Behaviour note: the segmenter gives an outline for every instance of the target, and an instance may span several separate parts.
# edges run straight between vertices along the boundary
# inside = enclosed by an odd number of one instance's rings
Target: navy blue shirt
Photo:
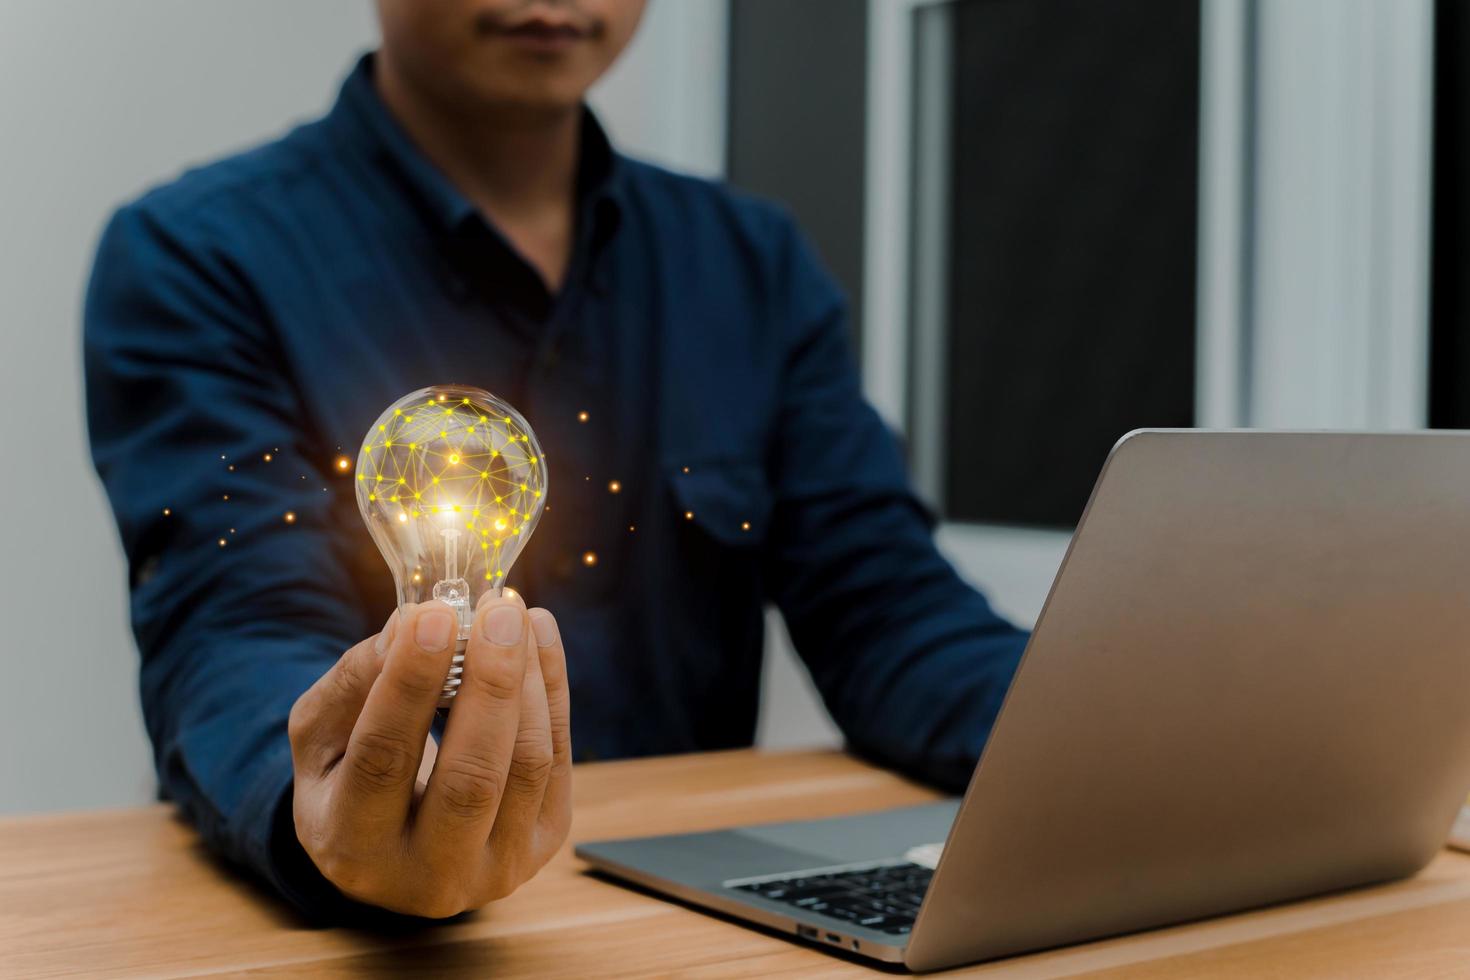
[[[575,245],[564,286],[551,293],[531,265],[414,146],[375,94],[370,56],[350,75],[332,112],[259,149],[192,171],[119,210],[100,242],[84,315],[90,441],[129,557],[132,623],[142,655],[141,694],[162,791],[183,808],[215,849],[252,868],[308,912],[339,902],[296,844],[290,821],[291,764],[285,724],[292,702],[349,646],[378,629],[394,606],[391,577],[357,515],[349,461],[378,413],[406,392],[437,382],[464,382],[488,389],[521,409],[548,455],[549,507],[508,581],[559,618],[571,677],[575,755],[584,761],[749,745],[757,712],[765,602],[777,604],[828,708],[857,752],[951,788],[962,788],[986,738],[1026,640],[936,553],[928,516],[909,489],[898,445],[859,391],[842,295],[784,212],[766,202],[615,154],[590,114],[584,116]]]

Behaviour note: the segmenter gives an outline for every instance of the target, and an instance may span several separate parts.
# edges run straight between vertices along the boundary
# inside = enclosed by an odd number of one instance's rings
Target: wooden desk
[[[0,820],[0,976],[185,976],[249,972],[256,976],[395,976],[596,977],[678,973],[684,976],[880,976],[884,973],[586,876],[568,850],[519,893],[465,921],[400,938],[303,927],[288,911],[207,858],[190,829],[162,805],[136,809]],[[1458,976],[1470,972],[1470,856],[1444,852],[1423,874],[1408,882],[971,968],[976,975],[1001,977]],[[924,801],[930,792],[835,753],[765,754],[744,752],[589,765],[577,771],[575,839],[705,829],[752,821],[824,816]]]

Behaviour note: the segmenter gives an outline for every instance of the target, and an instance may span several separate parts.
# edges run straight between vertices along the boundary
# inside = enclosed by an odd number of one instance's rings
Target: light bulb
[[[454,610],[458,620],[457,648],[439,703],[448,708],[459,686],[476,603],[487,592],[500,596],[510,569],[536,527],[546,501],[547,473],[541,450],[529,425],[513,407],[483,389],[456,385],[436,385],[406,395],[383,412],[364,437],[356,472],[356,496],[363,519],[393,575],[400,611],[408,604],[440,598]]]

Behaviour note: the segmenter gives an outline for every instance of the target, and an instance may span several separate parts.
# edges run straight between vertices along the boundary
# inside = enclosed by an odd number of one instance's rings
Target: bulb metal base
[[[456,648],[438,703],[438,708],[442,710],[447,709],[452,706],[462,681],[463,668],[468,640],[465,636],[457,639]]]

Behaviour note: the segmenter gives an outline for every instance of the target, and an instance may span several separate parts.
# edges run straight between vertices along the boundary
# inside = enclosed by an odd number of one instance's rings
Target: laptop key
[[[732,888],[811,912],[893,935],[906,936],[910,932],[925,891],[932,877],[932,870],[911,864],[901,863],[841,872],[813,874],[741,884]]]

